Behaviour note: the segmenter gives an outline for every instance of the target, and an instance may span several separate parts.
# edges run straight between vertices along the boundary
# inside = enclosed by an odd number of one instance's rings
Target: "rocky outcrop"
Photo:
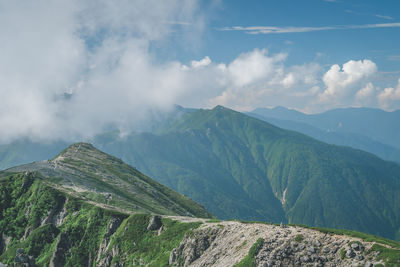
[[[6,249],[11,240],[11,237],[8,236],[3,233],[0,233],[0,254],[2,254]]]
[[[65,207],[67,203],[67,198],[63,198],[65,199],[56,204],[52,209],[48,211],[48,215],[44,218],[42,220],[40,224],[40,226],[51,223],[52,224],[56,226],[60,226],[64,221],[68,213]]]
[[[151,231],[159,230],[162,226],[162,221],[160,216],[156,215],[155,215],[150,218],[149,223],[147,227],[147,230],[153,230]]]
[[[25,254],[23,249],[17,249],[16,251],[16,255],[14,261],[14,267],[34,267],[36,266],[35,261],[33,257],[26,254]]]
[[[57,240],[55,251],[54,251],[50,261],[49,267],[54,267],[63,266],[65,263],[65,255],[69,248],[69,243],[67,234],[61,233]]]
[[[193,262],[202,256],[202,255],[210,246],[213,242],[217,236],[220,228],[216,226],[215,226],[188,233],[181,242],[179,247],[174,249],[170,254],[169,263],[171,265],[178,266],[180,261],[184,263],[184,266],[189,266]]]
[[[110,241],[111,236],[113,235],[121,224],[122,222],[121,218],[115,217],[110,220],[110,222],[107,231],[99,248],[96,259],[97,265],[95,266],[107,267],[111,266],[111,262],[114,257],[119,254],[119,251],[118,246],[113,247],[113,249],[109,252],[107,252]]]
[[[219,223],[205,223],[201,227],[186,235],[178,247],[172,250],[168,263],[173,266],[181,266],[180,262],[185,266],[232,266],[241,261],[249,252],[252,245],[256,243],[257,239],[262,238],[262,241],[258,248],[254,258],[255,266],[263,267],[280,266],[368,266],[373,266],[383,263],[377,259],[378,253],[369,252],[373,244],[360,239],[339,235],[330,235],[311,229],[289,226],[283,227],[272,225],[254,223],[250,224],[224,221]]]

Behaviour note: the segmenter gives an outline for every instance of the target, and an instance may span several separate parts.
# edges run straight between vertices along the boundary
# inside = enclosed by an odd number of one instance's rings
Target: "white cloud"
[[[242,54],[227,66],[229,67],[227,68],[234,86],[239,87],[246,86],[257,82],[263,80],[267,79],[277,71],[276,66],[286,58],[286,54],[279,54],[269,57],[266,50],[257,50],[257,49],[251,52]]]
[[[386,28],[400,28],[400,22],[396,22],[394,23],[367,24],[361,25],[350,25],[332,26],[310,27],[286,26],[282,27],[272,26],[240,26],[224,27],[216,30],[223,31],[242,31],[248,34],[272,34],[295,33],[299,33],[319,31],[340,30],[363,29]]]
[[[394,18],[390,16],[386,15],[375,14],[374,16],[380,18],[388,20],[393,20]]]
[[[357,92],[355,96],[356,103],[360,104],[361,105],[373,105],[375,104],[376,96],[376,89],[373,84],[372,82],[368,82],[363,88],[358,91]]]
[[[378,94],[378,100],[382,108],[389,109],[393,109],[398,108],[398,107],[400,103],[400,78],[396,87],[397,88],[390,87],[386,88]]]
[[[79,139],[95,134],[111,123],[118,127],[129,129],[152,108],[170,108],[184,89],[182,64],[178,62],[158,63],[149,49],[151,43],[167,41],[172,32],[181,31],[180,40],[173,39],[183,45],[198,38],[204,25],[203,15],[198,12],[197,1],[168,0],[160,2],[155,0],[111,1],[78,0],[49,2],[41,0],[35,2],[25,1],[0,1],[0,24],[8,27],[0,27],[0,123],[2,130],[0,136],[1,143],[22,137],[28,137],[36,140],[64,138]]]
[[[284,63],[288,55],[284,54],[268,55],[267,50],[255,50],[241,55],[227,66],[222,74],[225,78],[226,88],[217,96],[210,99],[208,105],[213,106],[218,104],[228,106],[240,110],[249,110],[255,107],[260,106],[276,105],[283,102],[293,105],[306,104],[319,92],[319,87],[314,86],[319,82],[317,76],[321,69],[320,65],[313,63],[296,66],[285,67]]]
[[[323,81],[326,88],[320,95],[320,100],[323,102],[329,102],[332,104],[337,104],[339,103],[346,104],[352,99],[352,95],[366,84],[374,75],[377,71],[377,67],[375,63],[369,60],[360,60],[358,61],[350,60],[341,67],[336,64],[332,66],[323,76]]]
[[[205,57],[199,61],[194,61],[196,60],[191,61],[191,65],[193,68],[197,68],[204,67],[212,63],[211,59],[207,56]]]
[[[241,110],[251,109],[260,106],[272,106],[281,105],[306,110],[320,110],[330,106],[315,100],[324,95],[334,97],[336,102],[351,104],[346,98],[365,102],[371,91],[369,84],[377,70],[374,62],[368,60],[347,62],[341,67],[335,64],[321,79],[322,67],[317,63],[290,66],[286,65],[287,53],[270,54],[264,49],[256,49],[239,55],[230,62],[214,62],[208,57],[185,64],[175,61],[160,62],[151,51],[152,44],[162,45],[171,41],[185,46],[189,42],[198,42],[205,24],[204,15],[199,14],[196,1],[169,0],[160,2],[155,0],[110,1],[78,0],[49,2],[40,0],[34,3],[11,1],[0,2],[0,24],[8,26],[0,29],[0,144],[23,137],[39,140],[63,139],[77,140],[89,137],[112,125],[125,132],[137,129],[137,123],[144,119],[154,109],[167,110],[175,104],[197,107],[210,107],[220,104]],[[375,89],[382,106],[391,107],[398,106],[399,87],[381,90]]]

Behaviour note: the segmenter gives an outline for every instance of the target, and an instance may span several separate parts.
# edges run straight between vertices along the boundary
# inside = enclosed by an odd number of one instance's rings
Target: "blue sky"
[[[326,65],[345,62],[351,59],[370,59],[377,63],[381,71],[392,72],[400,72],[400,24],[395,27],[372,28],[374,24],[383,24],[400,23],[400,1],[374,0],[342,1],[306,0],[298,1],[288,0],[270,1],[250,0],[246,1],[238,0],[222,1],[212,12],[205,31],[202,47],[197,51],[191,51],[180,58],[181,60],[190,59],[194,56],[201,57],[206,54],[217,61],[231,61],[240,53],[257,48],[266,48],[274,53],[283,52],[289,53],[288,64],[297,64],[317,60]],[[230,28],[236,26],[246,27],[259,26],[271,26],[280,28],[289,27],[333,27],[362,26],[371,25],[371,28],[326,30],[295,33],[257,34],[253,35],[243,31],[222,31],[217,29]]]
[[[117,0],[7,1],[0,1],[0,24],[6,26],[0,28],[0,124],[5,131],[0,132],[0,144],[22,137],[38,140],[87,138],[101,132],[109,124],[115,125],[123,132],[134,130],[138,122],[145,120],[154,109],[167,110],[178,104],[189,107],[208,108],[221,105],[241,111],[248,111],[258,107],[282,106],[310,113],[322,112],[328,109],[350,107],[372,107],[392,111],[400,108],[400,1],[376,0],[277,0],[273,1],[237,0]]]

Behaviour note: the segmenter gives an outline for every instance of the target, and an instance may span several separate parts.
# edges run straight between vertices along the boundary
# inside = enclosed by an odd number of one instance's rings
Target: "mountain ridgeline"
[[[74,196],[98,205],[127,212],[132,212],[130,211],[172,215],[180,215],[202,217],[211,217],[212,215],[199,205],[193,201],[184,196],[179,194],[144,175],[134,168],[126,164],[119,159],[98,150],[91,145],[86,143],[77,143],[70,146],[57,155],[54,159],[22,165],[7,170],[2,174],[27,173],[31,173],[45,182],[56,188]]]
[[[273,124],[279,127],[290,130],[297,131],[327,143],[339,145],[348,146],[375,154],[384,159],[394,161],[400,163],[400,123],[400,111],[387,112],[379,109],[363,108],[348,108],[332,110],[318,114],[313,114],[309,115],[294,110],[290,110],[282,107],[270,108],[258,108],[247,114]]]
[[[56,186],[34,172],[14,173],[3,173],[0,178],[0,266],[23,266],[27,267],[50,266],[96,266],[100,267],[131,266],[237,266],[353,266],[398,266],[400,262],[400,243],[393,241],[356,232],[330,229],[313,229],[295,226],[283,226],[261,223],[247,223],[235,221],[221,221],[187,217],[154,215],[135,212],[131,214],[106,207],[99,207],[99,203],[88,201]]]
[[[219,106],[211,110],[186,111],[181,109],[160,127],[154,124],[151,132],[133,133],[121,138],[116,131],[97,136],[91,142],[97,147],[123,160],[138,169],[132,168],[115,158],[83,145],[78,151],[90,151],[104,156],[87,157],[75,152],[77,145],[71,147],[51,161],[39,162],[12,169],[13,172],[31,170],[56,183],[61,183],[63,189],[102,205],[115,205],[121,210],[139,210],[146,212],[201,216],[209,216],[203,208],[180,195],[162,201],[158,193],[148,196],[154,190],[145,190],[142,197],[137,197],[141,189],[133,189],[126,184],[134,181],[121,174],[130,173],[137,177],[145,177],[139,170],[164,185],[192,199],[221,219],[235,219],[298,223],[313,226],[353,229],[400,240],[400,168],[398,164],[383,160],[369,153],[346,147],[326,144],[299,133],[282,129],[255,118]],[[21,153],[25,149],[27,155],[34,155],[32,148],[40,152],[38,160],[42,160],[48,151],[47,158],[54,157],[52,145],[44,145],[42,150],[40,144],[25,146],[23,142],[15,145]],[[2,146],[3,158],[8,160],[6,165],[21,159],[11,146]],[[168,189],[154,182],[155,188],[162,188],[162,196],[168,195]],[[171,203],[181,203],[170,207]],[[77,188],[84,188],[76,193]]]
[[[400,166],[394,163],[385,161],[369,153],[349,148],[326,144],[301,134],[276,127],[270,124],[223,107],[218,106],[211,110],[201,110],[186,115],[169,128],[157,134],[143,133],[130,135],[122,139],[104,138],[96,141],[98,146],[110,153],[118,156],[154,178],[158,181],[204,205],[212,213],[222,219],[235,218],[279,222],[285,222],[337,228],[354,229],[400,240]]]

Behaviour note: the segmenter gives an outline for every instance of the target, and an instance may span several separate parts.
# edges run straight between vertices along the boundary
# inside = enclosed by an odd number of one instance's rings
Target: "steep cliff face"
[[[375,266],[400,266],[400,243],[355,232],[335,230],[312,229],[296,226],[272,225],[260,223],[248,223],[233,221],[218,221],[199,218],[134,213],[128,214],[99,207],[54,188],[35,178],[34,173],[22,173],[0,178],[0,233],[1,239],[0,266],[105,266],[224,266]]]

